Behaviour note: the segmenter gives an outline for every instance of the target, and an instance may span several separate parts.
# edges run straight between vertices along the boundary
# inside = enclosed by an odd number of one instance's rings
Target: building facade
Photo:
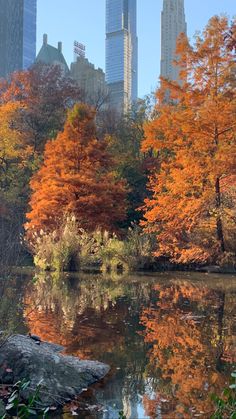
[[[136,0],[106,0],[106,81],[108,85],[110,97],[110,105],[115,108],[121,111],[127,110],[128,106],[137,99],[138,81],[138,48],[137,27],[136,23],[137,17],[137,7]]]
[[[176,44],[178,37],[181,33],[187,34],[187,25],[185,19],[184,0],[163,0],[163,9],[161,17],[161,76],[170,80],[175,81],[179,81],[179,68],[175,66],[173,62],[176,57]]]
[[[33,63],[36,56],[36,24],[37,4],[37,0],[0,0],[0,77],[6,77],[14,71],[28,69]]]
[[[108,94],[108,89],[105,80],[105,75],[104,71],[100,68],[96,69],[94,65],[88,61],[85,57],[80,56],[76,57],[76,61],[71,64],[70,77],[76,81],[82,92],[84,102],[89,104],[97,108],[103,107],[107,104],[109,95]]]

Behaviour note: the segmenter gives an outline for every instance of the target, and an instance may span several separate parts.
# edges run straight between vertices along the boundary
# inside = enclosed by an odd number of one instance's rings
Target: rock
[[[206,271],[209,273],[220,273],[221,271],[221,270],[220,266],[216,265],[211,265],[206,267]]]
[[[197,269],[197,271],[201,272],[214,273],[220,273],[221,271],[221,270],[220,266],[216,265],[207,265],[209,266],[204,266]]]
[[[82,392],[82,390],[105,376],[109,370],[109,366],[100,362],[94,361],[84,361],[72,356],[67,356],[60,353],[64,347],[44,342],[39,345],[27,336],[15,335],[9,338],[0,348],[0,379],[2,383],[15,383],[20,380],[26,379],[30,381],[30,386],[22,394],[22,398],[27,399],[35,390],[39,382],[42,381],[40,392],[40,401],[43,406],[48,406],[52,405],[57,406],[63,404]]]

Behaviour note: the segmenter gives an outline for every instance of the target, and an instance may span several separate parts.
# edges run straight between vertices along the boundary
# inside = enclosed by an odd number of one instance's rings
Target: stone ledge
[[[78,395],[86,388],[104,377],[110,369],[108,365],[95,361],[88,361],[80,360],[76,357],[64,355],[60,353],[64,348],[62,346],[43,342],[39,345],[28,336],[19,335],[15,335],[8,338],[0,348],[0,379],[2,383],[13,384],[18,381],[25,379],[30,381],[30,388],[28,388],[22,393],[22,397],[27,400],[34,391],[41,380],[42,384],[40,391],[41,406],[61,405]]]

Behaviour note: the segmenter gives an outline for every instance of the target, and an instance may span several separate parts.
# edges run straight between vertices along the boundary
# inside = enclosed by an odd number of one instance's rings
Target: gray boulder
[[[40,398],[42,406],[59,405],[63,404],[82,392],[85,388],[99,380],[105,376],[109,370],[109,366],[100,362],[94,361],[84,361],[72,356],[67,356],[60,353],[64,348],[60,346],[43,342],[39,345],[28,336],[14,335],[7,339],[4,343],[0,345],[0,378],[1,382],[6,384],[15,383],[20,380],[26,379],[30,381],[30,386],[23,392],[22,396],[25,400],[34,392],[40,382],[42,382],[40,389]]]

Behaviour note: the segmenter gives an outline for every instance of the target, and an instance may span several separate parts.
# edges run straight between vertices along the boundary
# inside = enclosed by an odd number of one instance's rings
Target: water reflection
[[[150,398],[146,396],[144,402],[147,414],[152,418],[156,418],[158,408],[170,417],[178,413],[183,417],[190,417],[190,413],[200,413],[206,417],[210,415],[209,390],[216,391],[215,387],[224,386],[224,376],[222,372],[222,359],[224,351],[224,338],[223,329],[225,298],[225,293],[220,291],[213,291],[206,287],[199,288],[183,281],[183,282],[162,286],[158,285],[154,287],[158,296],[157,304],[144,309],[140,319],[145,326],[145,340],[152,345],[149,355],[148,371],[155,371],[154,381],[155,391],[154,397]]]
[[[23,273],[19,274],[15,274],[11,273],[6,276],[0,274],[0,331],[5,331],[8,335],[16,332],[21,333],[27,333],[27,329],[24,323],[23,316],[23,301],[24,297],[26,280],[27,276]]]
[[[229,370],[230,363],[235,362],[235,332],[236,281],[229,277],[208,279],[193,281],[186,280],[187,275],[179,274],[174,276],[170,274],[148,277],[147,276],[110,279],[99,276],[83,275],[79,277],[64,276],[61,280],[48,274],[39,277],[34,285],[29,286],[25,294],[25,320],[31,332],[39,335],[45,340],[59,343],[65,346],[68,353],[84,358],[96,359],[109,363],[112,367],[109,377],[78,401],[81,409],[86,405],[86,396],[93,409],[86,417],[95,418],[118,418],[118,411],[122,409],[128,418],[189,418],[201,415],[205,418],[210,417],[211,406],[208,395],[224,386]],[[79,417],[83,418],[83,411],[79,410]],[[64,414],[64,419],[72,416]]]

